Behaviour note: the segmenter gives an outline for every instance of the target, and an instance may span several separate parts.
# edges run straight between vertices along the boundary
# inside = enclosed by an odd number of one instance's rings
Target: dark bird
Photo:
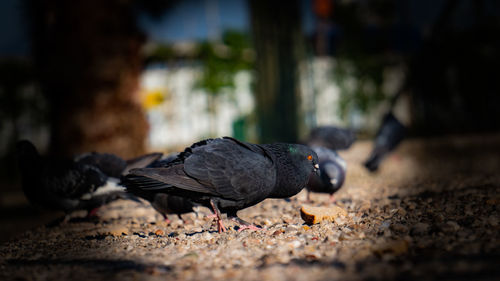
[[[310,192],[326,193],[330,194],[330,201],[334,203],[334,198],[333,194],[341,188],[344,182],[346,174],[346,162],[337,154],[336,150],[342,150],[347,149],[356,141],[356,136],[353,130],[345,128],[341,128],[333,126],[322,126],[312,129],[307,140],[307,145],[311,147],[317,154],[319,158],[319,167],[320,165],[319,175],[312,174],[307,186],[307,201],[310,201]]]
[[[406,133],[406,127],[390,112],[384,116],[381,126],[378,131],[375,138],[374,142],[374,146],[369,157],[365,162],[364,165],[369,171],[373,172],[377,170],[382,160],[394,150],[404,138]]]
[[[344,182],[346,175],[346,163],[344,159],[340,157],[336,151],[323,147],[312,147],[318,156],[319,160],[319,175],[315,174],[312,174],[306,187],[308,191],[307,194],[307,200],[310,201],[310,192],[326,193],[330,194],[330,202],[334,202],[334,198],[333,194],[341,188]]]
[[[44,157],[39,154],[35,146],[26,139],[17,143],[17,150],[18,162],[21,174],[23,191],[30,203],[54,210],[61,210],[68,214],[75,210],[87,210],[90,216],[99,206],[120,198],[129,198],[124,188],[117,185],[119,177],[132,168],[143,167],[161,157],[162,153],[153,153],[126,161],[112,154],[102,153],[89,153],[78,156],[73,159]]]
[[[92,166],[97,168],[107,176],[115,179],[119,179],[123,175],[127,174],[131,169],[140,168],[146,167],[160,160],[163,154],[161,153],[151,153],[127,160],[125,160],[113,154],[107,153],[103,153],[91,152],[76,156],[73,160],[78,163]]]
[[[122,178],[122,183],[133,194],[146,190],[189,198],[194,202],[213,209],[217,219],[219,233],[226,230],[222,222],[221,211],[240,224],[240,231],[246,228],[257,229],[256,226],[238,218],[237,211],[254,205],[268,198],[285,198],[295,195],[305,187],[310,174],[318,169],[318,158],[315,152],[303,145],[279,143],[258,145],[239,141],[228,137],[213,139],[209,139],[198,142],[187,148],[172,161],[159,168],[145,168],[132,170],[129,174]]]
[[[323,147],[328,148],[332,150],[338,150],[347,149],[353,144],[356,139],[356,136],[353,130],[331,126],[320,126],[312,129],[306,142],[308,146],[312,146]]]

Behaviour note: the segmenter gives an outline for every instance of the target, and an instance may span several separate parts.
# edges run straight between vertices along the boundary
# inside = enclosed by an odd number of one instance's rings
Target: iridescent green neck
[[[276,183],[275,187],[269,196],[269,198],[287,198],[295,195],[301,191],[305,186],[309,177],[309,173],[300,168],[300,163],[293,162],[294,157],[291,157],[299,152],[295,146],[291,144],[278,143],[271,145],[261,145],[274,156],[277,174],[276,175]]]

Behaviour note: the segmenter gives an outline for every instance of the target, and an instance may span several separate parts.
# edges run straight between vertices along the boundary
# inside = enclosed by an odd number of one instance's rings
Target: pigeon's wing
[[[112,177],[119,178],[127,166],[127,162],[121,158],[113,154],[107,153],[100,153],[92,152],[75,157],[75,162],[80,164],[87,165],[95,167],[101,171],[107,176]]]
[[[235,141],[228,139],[215,139],[204,145],[199,145],[191,148],[183,163],[179,164],[172,164],[164,168],[148,168],[132,170],[129,175],[124,178],[123,182],[129,189],[140,188],[144,190],[171,191],[175,189],[181,189],[192,192],[217,196],[232,200],[245,200],[267,195],[274,186],[276,175],[272,161],[264,155],[253,151]]]
[[[203,146],[193,149],[193,154],[185,160],[184,169],[187,175],[194,178],[199,182],[206,186],[223,198],[234,200],[252,200],[261,196],[267,196],[274,187],[276,179],[276,173],[272,160],[266,156],[263,150],[252,145],[240,142],[233,139],[225,138],[213,142],[209,145]]]
[[[353,144],[356,139],[355,133],[351,129],[340,128],[332,126],[321,126],[313,129],[310,134],[308,142],[309,145],[313,145],[322,146],[335,150],[347,149]]]
[[[138,168],[142,168],[146,167],[159,160],[163,155],[163,153],[152,153],[144,155],[131,159],[127,160],[125,169],[122,171],[122,175],[123,175],[127,174],[130,170]]]
[[[131,170],[129,174],[122,179],[122,183],[126,185],[128,189],[139,188],[148,191],[158,191],[162,190],[167,191],[178,188],[200,193],[217,194],[215,190],[212,188],[205,186],[195,179],[187,175],[184,171],[184,164],[177,164],[164,168],[144,168]]]

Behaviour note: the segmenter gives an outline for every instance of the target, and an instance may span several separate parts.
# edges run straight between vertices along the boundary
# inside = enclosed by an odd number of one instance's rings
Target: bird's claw
[[[206,218],[209,219],[217,218],[217,214],[209,214],[211,215],[206,215]]]
[[[248,225],[240,225],[238,230],[236,231],[240,232],[246,229],[253,230],[253,231],[262,230],[262,228],[252,224]]]
[[[228,231],[227,230],[224,225],[223,226],[222,220],[219,220],[217,221],[218,225],[218,231],[219,233],[224,232]]]

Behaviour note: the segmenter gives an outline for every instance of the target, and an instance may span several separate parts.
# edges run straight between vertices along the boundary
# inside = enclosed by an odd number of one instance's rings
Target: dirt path
[[[427,280],[500,280],[500,228],[499,224],[500,180],[500,136],[458,138],[448,138],[423,141],[415,140],[406,142],[383,166],[381,171],[374,175],[367,173],[360,164],[370,149],[370,143],[360,142],[343,155],[348,163],[348,176],[345,186],[337,195],[337,204],[348,211],[348,216],[335,221],[308,226],[300,219],[299,210],[305,199],[305,191],[288,201],[282,200],[269,200],[239,213],[242,218],[263,226],[266,230],[236,232],[229,221],[230,231],[223,234],[215,233],[216,227],[212,219],[205,219],[208,209],[198,208],[198,218],[194,213],[183,216],[185,223],[173,216],[171,225],[165,224],[149,206],[127,201],[114,202],[100,210],[100,220],[88,221],[74,220],[70,223],[33,229],[0,246],[0,280],[145,280],[205,280],[222,279],[245,280]],[[314,205],[321,205],[328,201],[328,195],[313,194]]]

